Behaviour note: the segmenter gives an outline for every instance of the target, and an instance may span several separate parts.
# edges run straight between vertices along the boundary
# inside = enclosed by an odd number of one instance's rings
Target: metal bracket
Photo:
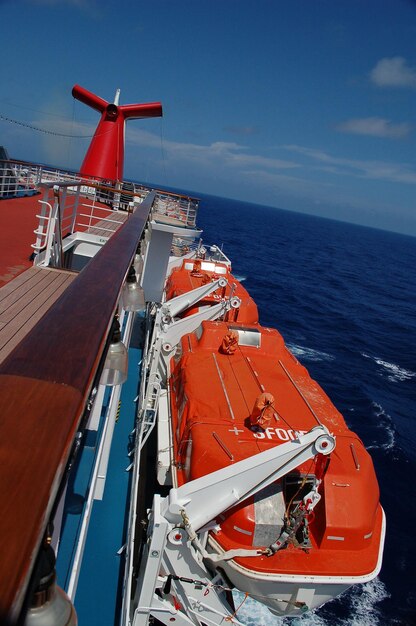
[[[219,626],[229,619],[231,610],[225,596],[225,582],[218,579],[218,573],[209,569],[206,564],[210,560],[213,568],[215,561],[233,558],[233,554],[211,555],[207,553],[198,533],[205,536],[204,527],[227,509],[253,495],[320,452],[326,455],[335,449],[335,439],[324,426],[320,425],[295,440],[280,445],[194,480],[176,489],[172,488],[166,498],[155,495],[149,521],[148,542],[145,547],[135,598],[136,607],[132,626],[147,626],[149,614],[168,625],[173,615],[182,626],[209,624]],[[171,574],[171,584],[167,590],[160,580]],[[240,624],[234,616],[233,623]],[[191,590],[189,584],[195,584]]]
[[[187,308],[195,304],[220,288],[224,288],[228,283],[225,278],[221,278],[212,282],[175,297],[164,303],[161,308],[162,310],[162,315],[172,319]]]

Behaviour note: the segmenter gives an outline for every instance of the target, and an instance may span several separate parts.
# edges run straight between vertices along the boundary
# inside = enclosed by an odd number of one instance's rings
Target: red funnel
[[[72,92],[73,97],[90,106],[101,113],[101,117],[94,135],[79,172],[82,176],[103,178],[109,181],[119,181],[123,179],[124,154],[124,128],[126,119],[138,119],[162,116],[162,107],[160,102],[141,104],[120,105],[109,103],[98,96],[78,85],[74,85]]]

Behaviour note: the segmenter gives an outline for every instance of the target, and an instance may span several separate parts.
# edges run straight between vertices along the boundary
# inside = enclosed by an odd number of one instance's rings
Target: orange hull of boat
[[[236,563],[254,572],[269,574],[344,577],[357,577],[369,575],[377,568],[383,532],[382,511],[379,501],[379,489],[371,458],[358,436],[349,430],[343,418],[320,387],[286,347],[282,337],[276,330],[263,327],[257,321],[257,307],[244,288],[227,270],[228,286],[211,295],[204,304],[212,303],[232,292],[243,300],[239,308],[230,312],[224,321],[206,322],[195,332],[185,336],[171,364],[170,391],[176,479],[179,485],[283,443],[296,438],[298,432],[307,432],[321,421],[336,438],[336,445],[319,487],[320,501],[308,516],[309,546],[291,543],[271,556],[243,557],[234,559]],[[259,531],[258,504],[253,497],[229,510],[217,521],[221,529],[211,536],[223,551],[239,548],[264,548],[277,539],[283,524],[282,508],[271,513],[261,535]],[[297,488],[304,496],[306,487],[302,483],[306,476],[311,482],[320,472],[318,456],[274,486],[285,512],[289,510]],[[218,277],[214,271],[193,270],[192,262],[184,262],[182,267],[172,272],[167,285],[167,300]],[[251,417],[260,395],[270,393],[273,400],[272,410],[262,428],[253,429]],[[224,340],[230,332],[236,333],[239,339],[234,351],[224,350]],[[267,506],[274,506],[275,501],[263,493]],[[267,543],[258,543],[259,537],[267,538]]]

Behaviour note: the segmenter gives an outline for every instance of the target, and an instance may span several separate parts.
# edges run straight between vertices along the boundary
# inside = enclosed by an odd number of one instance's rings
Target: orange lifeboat
[[[201,259],[191,260],[183,260],[182,266],[173,270],[166,283],[166,301],[183,294],[222,277],[228,281],[227,286],[219,289],[202,300],[196,305],[187,309],[183,316],[189,316],[205,307],[216,303],[222,298],[228,298],[232,295],[240,299],[242,304],[238,310],[234,309],[227,313],[227,319],[247,324],[258,324],[258,311],[257,306],[241,283],[234,278],[226,264]]]
[[[195,331],[185,336],[171,361],[170,393],[174,462],[177,486],[289,441],[293,441],[318,424],[326,426],[336,439],[336,447],[329,458],[318,455],[257,494],[223,513],[216,521],[217,527],[209,533],[208,545],[213,554],[221,554],[233,550],[253,548],[254,556],[239,556],[221,562],[221,568],[233,585],[258,599],[278,615],[291,614],[319,606],[353,584],[370,580],[376,576],[380,568],[384,537],[384,514],[379,502],[379,489],[371,458],[358,436],[349,430],[343,418],[320,387],[286,347],[278,331],[258,325],[255,305],[246,291],[225,268],[225,275],[242,301],[237,313],[221,321],[206,321]],[[203,262],[198,268],[199,276],[194,275],[192,262],[185,261],[180,269],[173,272],[168,283],[168,295],[172,297],[200,285],[204,277]],[[223,296],[232,293],[228,285]]]

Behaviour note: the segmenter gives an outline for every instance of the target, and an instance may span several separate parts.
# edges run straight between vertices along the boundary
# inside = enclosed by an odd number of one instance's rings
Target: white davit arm
[[[212,566],[216,559],[206,554],[199,540],[198,531],[229,508],[255,494],[319,453],[327,455],[335,449],[335,439],[322,424],[297,439],[280,445],[190,482],[176,489],[171,489],[166,499],[155,494],[153,507],[150,513],[147,543],[144,547],[140,571],[133,603],[132,626],[147,626],[150,615],[169,626],[173,619],[178,626],[224,625],[230,618],[231,609],[223,589],[227,586],[217,571],[213,573]],[[211,559],[211,569],[207,566],[205,556]],[[231,621],[238,626],[238,621],[234,616]]]
[[[182,519],[181,511],[185,510],[191,526],[197,531],[224,511],[251,496],[288,473],[300,465],[305,461],[319,453],[327,455],[335,449],[335,439],[324,426],[320,425],[303,435],[299,435],[297,439],[280,445],[192,481],[176,489],[171,489],[167,501],[167,507],[164,513],[167,520],[174,524],[180,523]]]
[[[228,284],[226,278],[221,278],[209,283],[208,283],[171,299],[165,302],[162,306],[162,314],[167,315],[171,318],[174,318],[189,307],[195,304],[220,288],[224,288]]]

